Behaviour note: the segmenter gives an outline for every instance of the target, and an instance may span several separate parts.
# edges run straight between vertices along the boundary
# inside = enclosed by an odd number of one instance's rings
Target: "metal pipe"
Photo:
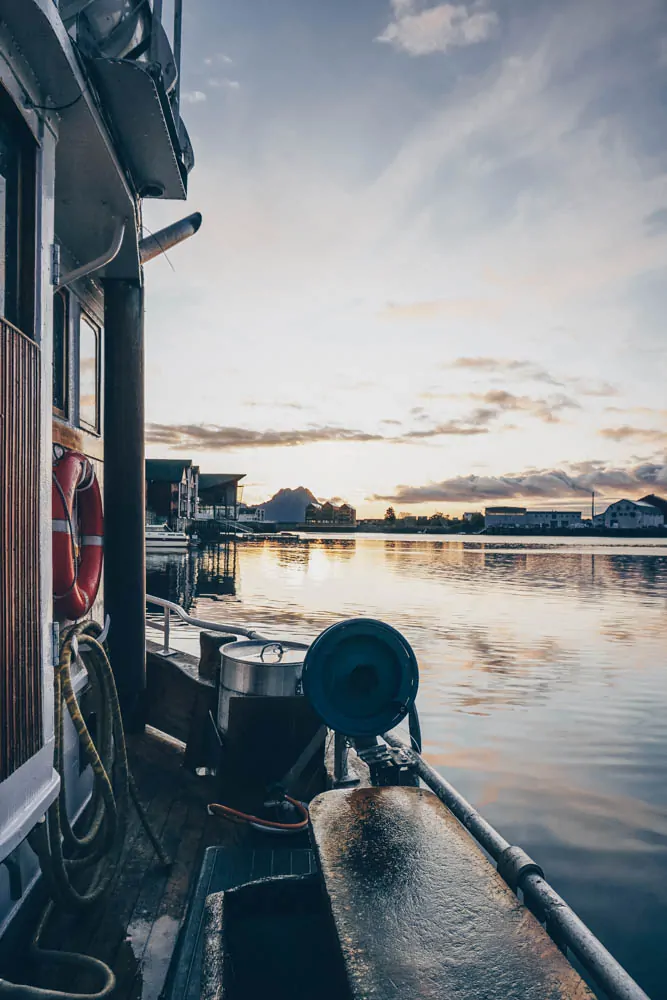
[[[143,265],[152,259],[195,234],[200,227],[202,220],[202,213],[196,212],[183,219],[171,224],[154,234],[139,240],[140,263]]]
[[[164,608],[164,628],[163,651],[166,656],[169,652],[170,626],[170,612],[168,608]]]
[[[145,658],[145,496],[143,288],[138,282],[122,279],[104,279],[104,319],[105,392],[104,397],[105,454],[104,496],[105,504],[105,554],[104,589],[105,609],[116,624],[109,636],[111,658],[126,726],[130,731],[142,728],[146,679]]]
[[[648,996],[568,905],[543,877],[534,873],[525,875],[520,884],[524,897],[543,914],[548,928],[553,927],[586,969],[612,1000],[649,1000]]]
[[[554,928],[561,939],[573,952],[611,1000],[649,1000],[647,995],[543,877],[533,872],[528,872],[519,878],[519,886],[528,902],[543,916],[548,928]],[[477,811],[474,807],[419,755],[412,753],[415,769],[424,782],[429,787],[496,862],[511,845]],[[388,733],[381,737],[391,746],[411,752],[403,741]]]
[[[348,752],[347,739],[341,734],[335,731],[334,738],[334,781],[336,785],[346,780],[348,776],[348,768],[347,764]]]
[[[117,222],[111,244],[108,250],[98,257],[86,264],[72,271],[65,275],[55,289],[57,291],[71,284],[75,281],[96,271],[113,261],[120,251],[124,237],[126,225],[125,221],[122,220]]]
[[[249,638],[259,642],[271,642],[276,640],[262,635],[255,631],[238,626],[211,622],[188,615],[181,606],[170,601],[146,594],[146,603],[154,604],[174,612],[187,624],[210,631],[241,636]]]
[[[151,26],[151,61],[156,63],[158,54],[158,37],[161,29],[162,21],[163,0],[153,0],[153,4]]]

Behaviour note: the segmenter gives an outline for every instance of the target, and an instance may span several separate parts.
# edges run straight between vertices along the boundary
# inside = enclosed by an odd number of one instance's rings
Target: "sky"
[[[662,0],[492,0],[437,4],[415,0],[184,0],[182,110],[196,153],[187,203],[145,202],[145,222],[152,231],[196,209],[204,216],[198,235],[146,265],[147,456],[193,458],[203,471],[246,473],[244,500],[258,503],[282,487],[308,486],[319,498],[343,497],[363,516],[379,516],[388,505],[409,513],[460,512],[499,502],[589,510],[591,489],[606,499],[667,492],[667,12]]]

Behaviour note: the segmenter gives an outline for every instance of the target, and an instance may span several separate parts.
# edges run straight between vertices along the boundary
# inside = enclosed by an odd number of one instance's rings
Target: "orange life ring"
[[[54,602],[58,614],[73,621],[81,618],[91,609],[99,590],[103,560],[103,514],[100,487],[91,461],[85,455],[71,451],[66,451],[54,464],[52,491],[52,539]],[[78,508],[78,532],[74,522],[75,501]]]

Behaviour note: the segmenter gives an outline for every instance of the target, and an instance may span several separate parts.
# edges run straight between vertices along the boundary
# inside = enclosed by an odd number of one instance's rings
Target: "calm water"
[[[659,540],[591,540],[374,536],[240,543],[235,552],[149,558],[148,591],[191,606],[203,618],[251,624],[279,637],[311,639],[330,623],[356,614],[382,618],[402,631],[416,650],[421,672],[419,703],[426,757],[461,790],[510,841],[523,845],[544,868],[549,879],[654,999],[667,998],[664,958],[667,939],[667,546]],[[171,644],[197,651],[197,637],[180,628]]]

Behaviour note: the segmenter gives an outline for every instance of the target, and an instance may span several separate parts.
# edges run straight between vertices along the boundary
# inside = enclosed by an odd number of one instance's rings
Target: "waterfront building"
[[[324,504],[310,503],[306,506],[304,518],[306,524],[321,524],[328,525],[332,524],[347,525],[356,525],[356,510],[350,505],[346,503],[337,506],[329,502],[322,503]]]
[[[652,504],[641,501],[633,501],[626,499],[621,499],[611,504],[604,512],[597,514],[593,520],[594,527],[599,528],[625,530],[644,530],[665,527],[665,514]]]
[[[521,519],[526,515],[526,507],[502,506],[493,506],[485,509],[484,515],[486,528],[516,528],[522,523]]]
[[[529,530],[577,530],[584,527],[581,511],[553,510],[536,510],[530,511],[523,507],[491,507],[485,509],[485,528],[514,530],[518,529]]]
[[[197,517],[201,520],[221,520],[234,521],[238,520],[239,507],[242,496],[242,489],[239,485],[240,480],[244,478],[246,474],[210,474],[202,473],[199,477],[199,500]]]
[[[172,527],[181,529],[186,523],[195,518],[197,509],[199,481],[199,466],[194,466],[191,459],[168,460],[160,459],[148,459],[145,463],[147,520],[154,522],[166,522]]]
[[[263,523],[265,520],[265,510],[261,507],[250,507],[246,505],[240,505],[238,508],[238,521],[244,523]]]

